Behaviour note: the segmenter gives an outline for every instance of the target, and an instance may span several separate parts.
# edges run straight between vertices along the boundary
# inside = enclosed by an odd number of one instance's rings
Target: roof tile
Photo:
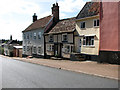
[[[38,20],[34,22],[23,31],[24,32],[30,31],[36,29],[43,27],[47,26],[46,25],[52,17],[50,14],[49,16],[47,16]]]
[[[50,30],[49,34],[56,33],[66,32],[70,32],[75,30],[75,17],[73,18],[65,19],[61,20]]]

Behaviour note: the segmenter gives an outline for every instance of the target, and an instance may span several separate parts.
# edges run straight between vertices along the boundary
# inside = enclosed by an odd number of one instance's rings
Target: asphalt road
[[[0,75],[2,71],[2,88],[117,88],[118,86],[118,82],[119,81],[115,80],[104,78],[88,75],[74,72],[62,70],[39,65],[29,63],[15,60],[6,58],[0,57],[0,64],[2,68],[2,70],[0,70]]]

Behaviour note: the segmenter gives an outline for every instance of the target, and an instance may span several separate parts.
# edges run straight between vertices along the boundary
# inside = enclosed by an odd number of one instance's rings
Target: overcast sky
[[[0,39],[9,39],[10,37],[10,35],[12,35],[14,40],[15,39],[22,40],[22,31],[29,26],[32,22],[32,17],[34,13],[36,13],[39,19],[43,17],[47,16],[51,14],[51,10],[52,4],[56,2],[56,0],[2,0],[0,3],[0,34]],[[57,0],[58,3],[60,7],[60,19],[74,17],[79,13],[81,9],[84,5],[86,1],[90,1],[88,0]]]

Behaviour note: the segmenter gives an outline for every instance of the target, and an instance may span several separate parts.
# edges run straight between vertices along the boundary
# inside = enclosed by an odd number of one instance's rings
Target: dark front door
[[[56,56],[57,58],[58,54],[58,44],[55,44],[54,47],[54,56]]]
[[[59,57],[61,57],[62,48],[62,44],[60,42],[59,44],[55,44],[54,47],[54,56]]]

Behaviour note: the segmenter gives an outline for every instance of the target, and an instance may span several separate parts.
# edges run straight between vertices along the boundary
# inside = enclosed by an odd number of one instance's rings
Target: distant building
[[[18,41],[16,40],[11,40],[9,41],[6,43],[5,42],[4,49],[4,55],[9,56],[13,56],[13,52],[14,48],[12,47],[20,45]]]
[[[22,57],[22,48],[24,47],[20,46],[13,46],[13,56],[16,57]]]

